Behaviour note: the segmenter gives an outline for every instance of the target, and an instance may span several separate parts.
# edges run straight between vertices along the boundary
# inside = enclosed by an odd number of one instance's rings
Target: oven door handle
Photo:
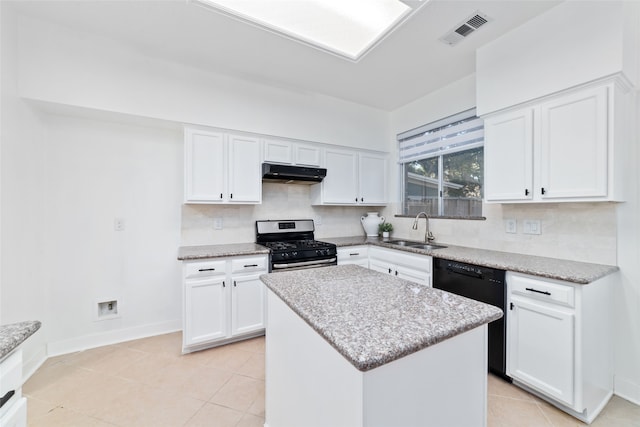
[[[321,260],[306,261],[284,264],[280,264],[274,263],[272,267],[275,269],[283,269],[288,268],[308,266],[330,264],[335,263],[338,258],[334,257],[333,258]]]

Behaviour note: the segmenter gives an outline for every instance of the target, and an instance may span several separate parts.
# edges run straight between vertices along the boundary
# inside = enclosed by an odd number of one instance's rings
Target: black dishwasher
[[[488,370],[510,381],[511,379],[505,374],[506,364],[506,298],[505,271],[491,268],[442,259],[434,258],[433,263],[434,272],[433,277],[433,287],[489,304],[493,305],[501,309],[505,315],[499,319],[488,324]]]

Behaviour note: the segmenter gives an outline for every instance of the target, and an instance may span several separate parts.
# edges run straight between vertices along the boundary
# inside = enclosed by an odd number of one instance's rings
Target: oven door
[[[337,265],[337,257],[333,257],[320,259],[301,261],[296,261],[284,263],[282,262],[278,262],[272,263],[272,272],[276,272],[315,268],[329,266],[333,265]]]

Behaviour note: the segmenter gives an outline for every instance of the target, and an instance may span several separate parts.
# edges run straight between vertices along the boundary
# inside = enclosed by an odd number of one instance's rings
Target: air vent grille
[[[488,16],[478,11],[470,16],[444,35],[439,40],[451,46],[454,46],[479,28],[491,20]]]

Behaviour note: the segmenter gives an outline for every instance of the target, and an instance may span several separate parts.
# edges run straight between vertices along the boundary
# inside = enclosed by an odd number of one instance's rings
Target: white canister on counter
[[[367,216],[361,216],[361,222],[367,236],[374,236],[372,237],[378,236],[378,226],[385,221],[384,217],[379,216],[378,212],[367,212]]]

